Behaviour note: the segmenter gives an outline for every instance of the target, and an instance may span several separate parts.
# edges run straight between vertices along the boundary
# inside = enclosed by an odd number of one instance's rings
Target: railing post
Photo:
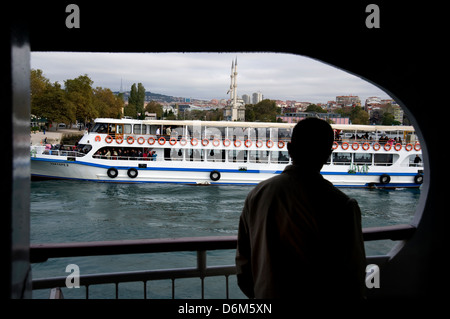
[[[197,268],[200,274],[201,284],[201,298],[204,299],[204,279],[206,275],[206,262],[207,264],[206,257],[207,257],[205,249],[201,251],[197,251]]]

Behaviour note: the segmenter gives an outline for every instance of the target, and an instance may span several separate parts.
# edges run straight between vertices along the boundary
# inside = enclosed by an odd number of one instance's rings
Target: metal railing
[[[130,282],[143,282],[144,298],[147,298],[147,281],[167,279],[172,280],[172,298],[175,298],[175,280],[183,278],[201,278],[201,297],[204,298],[204,278],[215,276],[224,276],[226,283],[226,298],[229,299],[229,276],[237,274],[235,265],[213,266],[207,266],[206,252],[213,250],[231,250],[236,248],[237,242],[237,236],[219,236],[215,237],[199,237],[168,239],[153,239],[66,243],[44,244],[31,244],[30,249],[30,263],[37,263],[44,262],[51,258],[116,255],[151,253],[195,251],[197,256],[197,267],[122,272],[81,275],[79,284],[86,287],[86,298],[89,299],[89,286],[110,283],[115,284],[116,298],[119,298],[119,283]],[[402,224],[393,226],[363,228],[364,241],[369,241],[389,239],[394,241],[401,240],[406,240],[412,237],[416,229],[414,226]],[[42,289],[49,289],[57,287],[66,287],[66,277],[55,277],[51,278],[33,279],[33,290]],[[367,260],[368,264],[376,264],[380,265],[386,262],[390,257],[386,256],[380,256],[372,257],[368,256]]]

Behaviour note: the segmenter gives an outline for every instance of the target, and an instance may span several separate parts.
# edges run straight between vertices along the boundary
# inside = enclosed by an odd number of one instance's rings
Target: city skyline
[[[147,91],[166,95],[204,100],[219,99],[228,99],[230,61],[237,57],[239,61],[239,86],[236,94],[241,98],[244,94],[251,95],[256,92],[261,92],[266,99],[279,100],[292,100],[316,103],[325,103],[341,95],[358,95],[362,101],[371,96],[377,96],[383,99],[393,98],[374,85],[346,72],[311,58],[289,54],[273,53],[86,53],[60,52],[31,52],[31,69],[41,69],[51,82],[59,82],[62,86],[65,80],[70,79],[86,74],[94,81],[93,87],[102,87],[117,91],[122,87],[124,91],[128,91],[133,83],[142,83]]]

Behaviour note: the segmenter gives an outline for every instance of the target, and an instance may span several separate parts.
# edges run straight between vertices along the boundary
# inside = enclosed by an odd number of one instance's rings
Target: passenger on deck
[[[249,298],[297,298],[301,302],[307,300],[341,299],[356,300],[364,298],[366,260],[361,225],[361,213],[357,202],[344,194],[321,176],[320,170],[331,153],[333,138],[333,132],[329,124],[317,118],[308,118],[299,122],[294,128],[291,142],[287,144],[289,153],[293,161],[281,174],[258,184],[248,195],[240,218],[236,259],[238,285]]]

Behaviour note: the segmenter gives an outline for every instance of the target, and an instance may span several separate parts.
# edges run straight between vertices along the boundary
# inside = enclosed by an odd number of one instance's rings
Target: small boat
[[[204,185],[225,184],[255,184],[282,172],[286,165],[291,163],[286,146],[295,123],[236,122],[145,120],[98,118],[90,131],[84,134],[77,145],[51,148],[39,145],[31,147],[31,174],[33,178],[71,179],[104,182],[135,183],[147,182],[162,183],[178,183]],[[338,125],[332,124],[335,134],[332,153],[320,173],[337,187],[382,187],[386,188],[407,187],[420,187],[423,181],[423,171],[421,146],[412,126]]]

